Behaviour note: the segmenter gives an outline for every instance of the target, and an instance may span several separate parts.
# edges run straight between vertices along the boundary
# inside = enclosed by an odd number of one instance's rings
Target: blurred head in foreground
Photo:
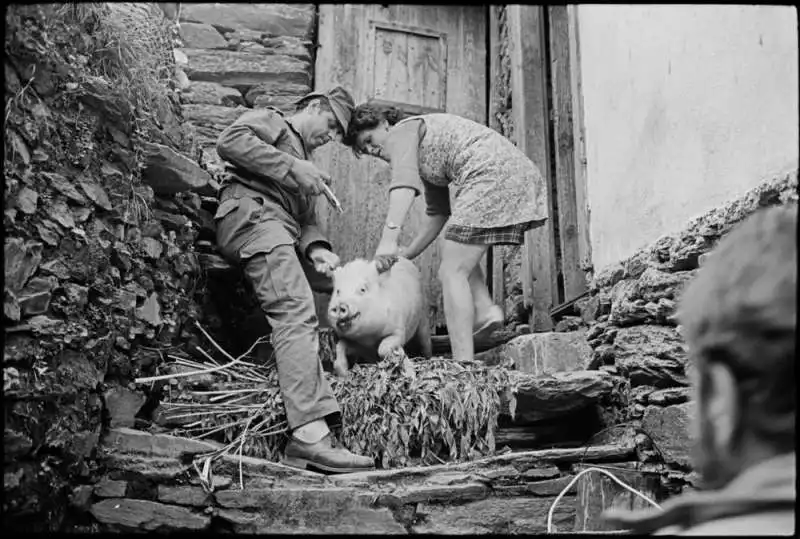
[[[743,470],[766,459],[795,451],[796,386],[795,374],[797,303],[797,205],[762,209],[738,225],[720,241],[703,267],[682,294],[678,314],[693,362],[696,410],[695,425],[695,465],[708,489],[722,488]]]

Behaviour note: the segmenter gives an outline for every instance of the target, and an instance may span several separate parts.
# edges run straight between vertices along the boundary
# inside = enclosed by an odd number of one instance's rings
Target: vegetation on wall
[[[184,127],[172,84],[171,29],[153,4],[15,4],[6,9],[4,133],[4,332],[4,430],[5,468],[4,526],[17,531],[57,531],[64,526],[70,494],[75,485],[91,481],[97,469],[96,450],[103,427],[108,425],[110,412],[143,403],[145,396],[127,387],[134,376],[155,367],[162,350],[182,341],[184,320],[197,315],[192,296],[199,269],[191,253],[196,231],[185,217],[158,208],[159,200],[141,176],[149,144],[160,143],[171,151],[184,152],[191,147],[191,134]]]

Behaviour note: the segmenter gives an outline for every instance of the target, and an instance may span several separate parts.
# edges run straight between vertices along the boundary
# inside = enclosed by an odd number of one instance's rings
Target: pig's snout
[[[346,319],[350,314],[350,310],[348,304],[340,303],[335,305],[331,306],[330,310],[332,314],[337,320]]]
[[[329,311],[332,319],[335,323],[338,329],[345,331],[349,329],[352,323],[360,314],[357,310],[353,309],[346,303],[337,303],[330,306]]]

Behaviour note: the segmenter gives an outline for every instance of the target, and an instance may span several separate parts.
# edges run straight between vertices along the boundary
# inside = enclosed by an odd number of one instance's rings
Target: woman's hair
[[[360,132],[377,127],[381,121],[386,120],[389,125],[394,125],[403,118],[404,114],[397,108],[390,106],[386,106],[367,103],[359,104],[354,110],[349,125],[347,133],[342,142],[351,148],[356,157],[360,157],[363,152],[356,146],[356,138]]]

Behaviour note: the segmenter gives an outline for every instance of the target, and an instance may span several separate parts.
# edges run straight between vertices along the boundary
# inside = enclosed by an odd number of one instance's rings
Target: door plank
[[[553,120],[554,140],[556,145],[554,180],[557,185],[558,209],[561,255],[561,269],[564,281],[564,300],[569,301],[579,296],[587,289],[587,285],[584,272],[580,269],[580,258],[576,199],[572,88],[571,79],[568,15],[566,5],[549,6],[550,41]]]
[[[575,188],[577,215],[578,239],[580,262],[580,269],[585,272],[590,270],[592,266],[592,254],[590,236],[590,212],[587,191],[587,168],[583,103],[578,16],[578,5],[567,6],[569,42],[571,94],[572,100],[573,124],[575,179]]]
[[[531,5],[507,5],[507,22],[509,29],[513,107],[517,144],[538,167],[545,181],[541,195],[547,200],[548,218],[544,225],[526,233],[526,239],[523,248],[523,291],[527,306],[532,307],[531,328],[535,332],[549,331],[553,325],[549,312],[552,306],[557,303],[556,261],[551,197],[552,189],[552,180],[549,162],[549,117],[547,113],[546,84],[544,69],[544,48],[542,7]]]
[[[496,115],[499,102],[499,89],[497,83],[500,75],[500,32],[497,6],[489,5],[488,10],[490,51],[488,56],[490,79],[488,106],[488,126],[500,133],[500,126]],[[504,249],[501,245],[492,247],[491,288],[493,302],[504,309],[505,299]]]

